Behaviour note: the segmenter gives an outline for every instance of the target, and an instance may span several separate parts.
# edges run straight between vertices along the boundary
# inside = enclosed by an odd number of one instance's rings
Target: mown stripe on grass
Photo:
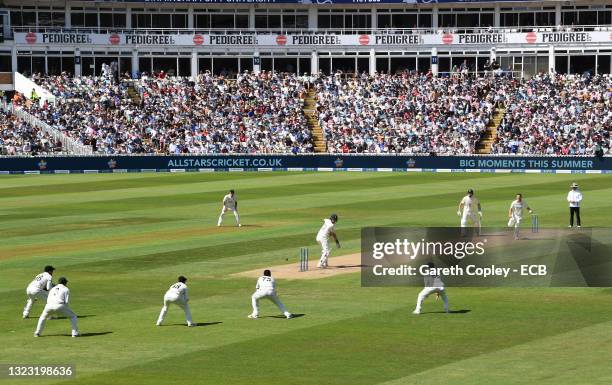
[[[494,384],[612,384],[612,367],[610,363],[610,353],[612,349],[612,322],[604,322],[576,330],[532,341],[505,349],[480,355],[448,364],[435,367],[419,373],[380,384],[381,385],[435,385],[447,383],[457,385]]]

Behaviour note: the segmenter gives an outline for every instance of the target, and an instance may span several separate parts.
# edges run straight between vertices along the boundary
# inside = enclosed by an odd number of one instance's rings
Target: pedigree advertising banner
[[[219,35],[187,34],[165,35],[159,34],[96,34],[67,32],[47,33],[15,33],[16,44],[35,45],[64,45],[75,46],[84,45],[127,46],[206,46],[210,47],[221,46],[246,47],[250,46],[277,47],[287,46],[296,47],[327,46],[369,46],[373,47],[396,46],[453,46],[476,45],[516,45],[549,44],[559,45],[568,44],[604,43],[612,41],[612,32],[557,32],[497,33],[459,34],[448,33],[428,34],[403,34],[387,33],[352,35],[322,34],[237,34]]]

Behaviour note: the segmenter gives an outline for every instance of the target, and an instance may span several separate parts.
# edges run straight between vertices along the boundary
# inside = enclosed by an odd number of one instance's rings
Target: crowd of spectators
[[[431,74],[404,73],[348,76],[338,72],[329,76],[300,76],[263,71],[259,73],[243,72],[234,80],[206,72],[193,79],[158,74],[131,80],[120,80],[109,70],[97,77],[48,76],[34,75],[31,79],[54,96],[55,102],[12,100],[21,108],[78,142],[91,147],[94,153],[127,154],[306,153],[314,152],[314,141],[304,112],[304,99],[309,88],[315,90],[316,114],[330,153],[374,153],[457,155],[473,154],[497,107],[506,108],[506,113],[498,128],[491,152],[497,154],[601,155],[610,153],[610,132],[612,124],[612,76],[538,75],[524,80],[501,76],[470,77],[464,76],[435,77]],[[48,135],[7,113],[1,115],[0,154],[5,155],[54,152],[59,148]],[[40,98],[33,89],[31,99]]]
[[[378,74],[372,76],[364,74],[354,78],[343,77],[341,73],[319,79],[315,82],[319,123],[325,133],[329,153],[392,153],[449,155],[456,154],[471,154],[492,116],[496,105],[505,101],[512,89],[515,80],[495,77],[475,78],[466,76],[434,77],[430,74],[404,73],[394,75]]]
[[[496,154],[555,155],[602,155],[610,152],[610,131],[612,127],[612,78],[608,75],[601,76],[548,74],[535,76],[520,83],[507,102],[506,113],[497,130],[497,136],[491,151]]]
[[[313,142],[303,109],[304,98],[306,90],[301,79],[294,75],[268,72],[252,73],[246,72],[231,80],[205,72],[193,81],[187,78],[163,76],[143,76],[131,84],[138,93],[135,97],[128,92],[129,82],[114,81],[112,76],[72,78],[67,75],[48,77],[33,76],[33,80],[55,96],[55,103],[34,104],[28,111],[60,131],[86,145],[90,145],[98,153],[114,154],[149,153],[172,154],[188,153],[195,154],[220,153],[300,153],[313,151]]]
[[[26,122],[15,115],[9,112],[0,111],[0,155],[30,155],[58,153],[62,151],[62,144],[53,140],[51,136]]]

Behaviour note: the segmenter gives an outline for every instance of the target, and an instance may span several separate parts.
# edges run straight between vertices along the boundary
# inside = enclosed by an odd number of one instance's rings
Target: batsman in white
[[[338,216],[336,214],[332,214],[328,220],[327,218],[323,220],[323,224],[318,233],[316,237],[316,241],[321,245],[322,250],[320,259],[317,265],[318,268],[328,268],[328,258],[330,253],[329,240],[329,236],[333,237],[338,248],[341,248],[340,243],[335,232],[335,225],[338,220]]]
[[[161,326],[168,311],[168,306],[171,304],[176,304],[184,310],[187,323],[187,326],[192,327],[197,325],[192,320],[192,318],[189,305],[188,288],[186,284],[187,278],[183,276],[179,276],[177,282],[171,285],[164,296],[164,304],[159,315],[156,325]]]
[[[224,196],[222,206],[222,210],[218,220],[217,227],[221,226],[223,219],[223,217],[228,210],[233,212],[236,219],[237,225],[239,227],[241,227],[239,214],[237,210],[238,202],[234,191],[235,190],[231,189],[228,194]]]
[[[47,319],[50,315],[58,313],[66,316],[70,318],[72,329],[72,337],[77,337],[79,334],[77,323],[77,315],[68,307],[70,290],[66,286],[68,282],[65,277],[60,277],[57,285],[53,287],[50,291],[47,299],[47,303],[42,313],[39,318],[36,330],[34,334],[35,337],[39,337],[43,330]]]
[[[263,298],[267,298],[274,302],[279,309],[284,315],[288,319],[292,318],[292,314],[288,312],[283,303],[281,302],[276,293],[276,284],[274,279],[271,275],[271,270],[265,270],[262,276],[258,279],[255,292],[252,296],[252,305],[253,311],[247,318],[257,319],[259,315],[259,300]]]
[[[479,200],[474,195],[474,189],[469,189],[466,196],[460,201],[457,213],[457,215],[461,217],[461,221],[460,224],[461,228],[466,228],[468,223],[468,218],[472,223],[473,225],[477,227],[478,231],[478,234],[480,234],[482,213],[481,206]]]
[[[525,207],[531,215],[533,211],[523,199],[522,194],[519,193],[511,204],[509,210],[509,216],[508,227],[514,227],[514,239],[517,240],[519,239],[519,232],[521,223],[523,218],[523,212]]]
[[[39,299],[42,300],[47,300],[49,290],[53,287],[52,276],[55,268],[49,265],[44,267],[44,271],[36,276],[26,288],[26,292],[28,299],[22,313],[24,319],[28,317],[34,302]]]
[[[440,277],[435,270],[434,262],[428,263],[428,268],[429,274],[424,276],[424,287],[422,291],[418,294],[416,307],[412,314],[420,314],[423,301],[430,295],[433,293],[436,293],[436,298],[442,297],[444,304],[444,310],[447,314],[449,310],[448,298],[445,291],[444,284]]]

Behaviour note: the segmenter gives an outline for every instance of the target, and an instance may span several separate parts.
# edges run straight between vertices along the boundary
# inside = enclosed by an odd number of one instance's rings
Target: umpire
[[[578,184],[574,182],[571,186],[571,190],[569,191],[567,196],[567,200],[569,204],[570,214],[570,223],[568,227],[573,227],[574,223],[574,214],[576,217],[577,223],[577,227],[581,228],[580,207],[580,203],[583,198],[582,193],[579,191]]]

